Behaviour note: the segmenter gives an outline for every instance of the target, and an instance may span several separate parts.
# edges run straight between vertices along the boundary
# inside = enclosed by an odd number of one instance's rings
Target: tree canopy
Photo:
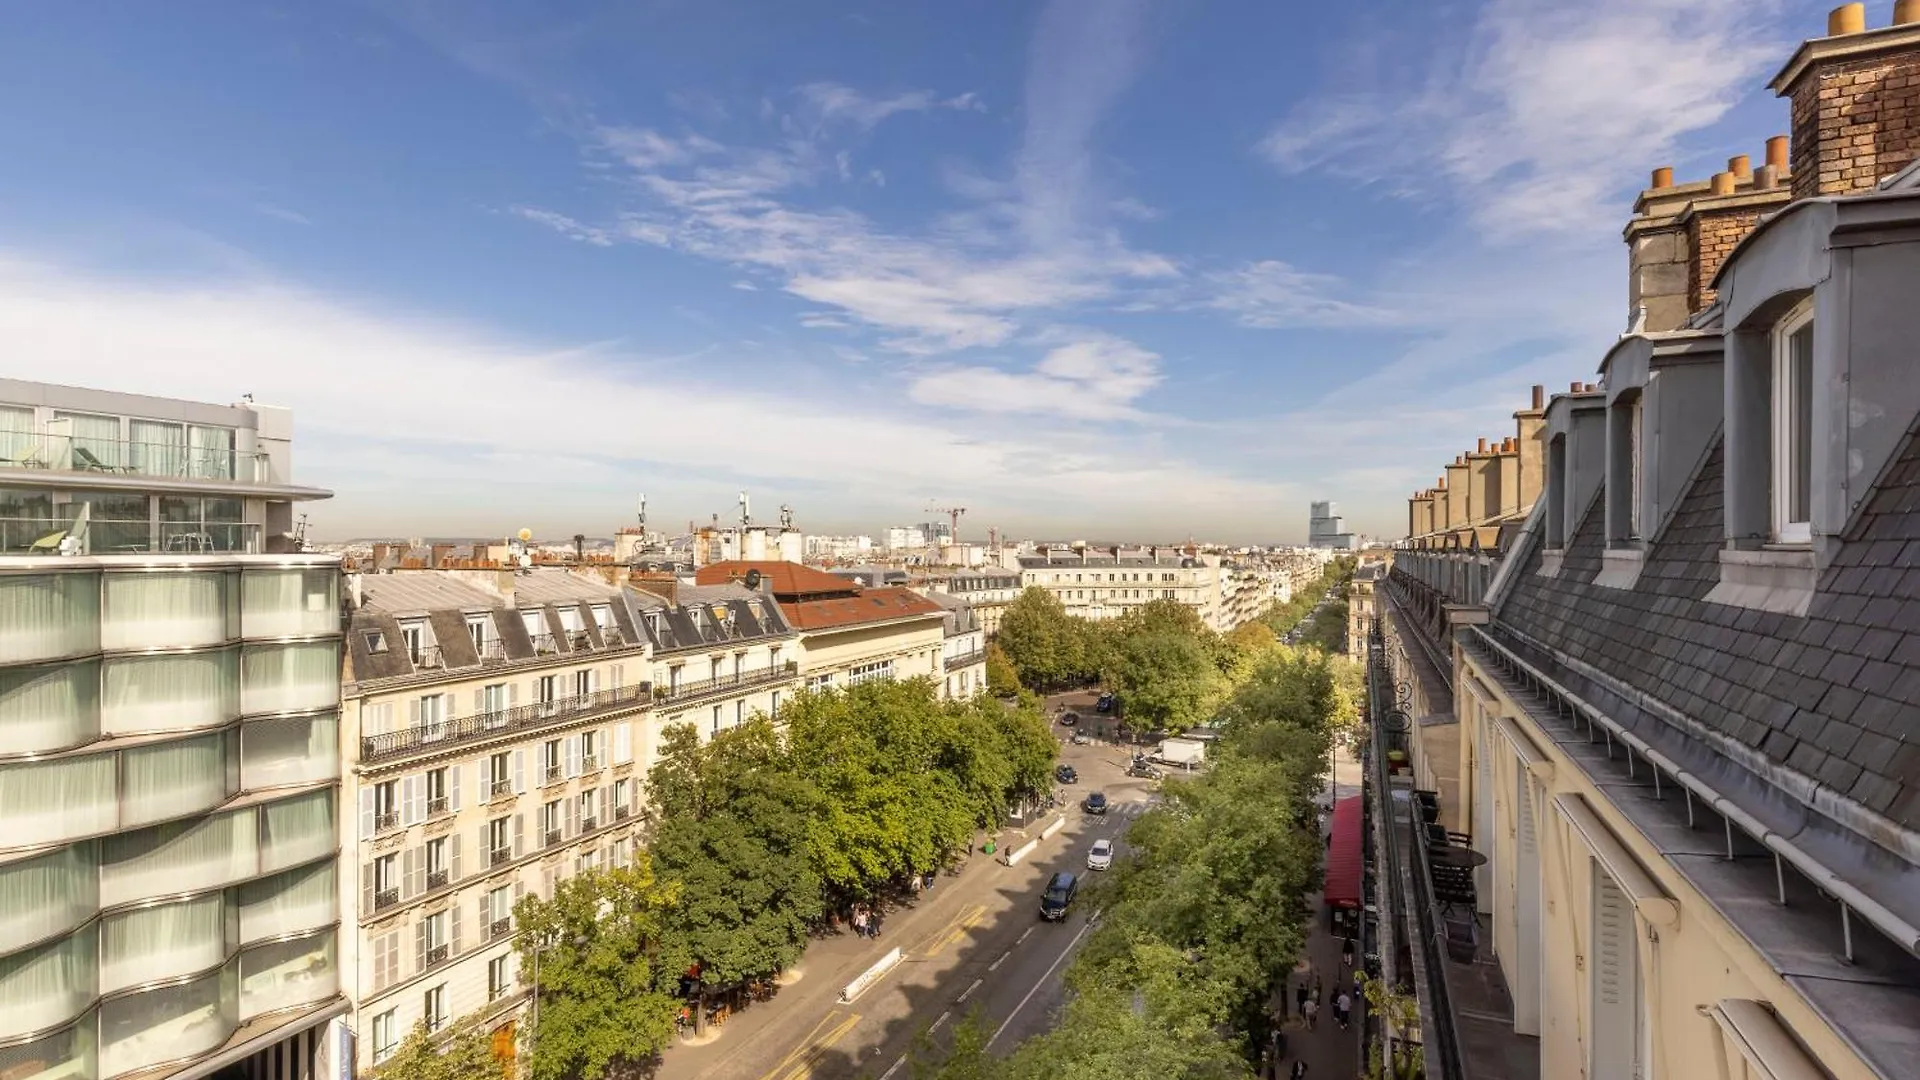
[[[1090,633],[1086,621],[1068,614],[1060,600],[1044,588],[1028,587],[1003,611],[995,639],[1015,668],[1023,684],[1039,692],[1097,671],[1097,664],[1089,664]]]
[[[372,1071],[377,1080],[504,1080],[503,1063],[493,1055],[491,1034],[470,1017],[455,1022],[450,1030],[442,1034],[430,1033],[424,1024],[416,1025],[392,1056]]]

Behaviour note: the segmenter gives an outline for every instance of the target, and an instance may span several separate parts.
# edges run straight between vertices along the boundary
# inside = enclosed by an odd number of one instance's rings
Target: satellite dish
[[[518,533],[518,537],[523,543],[529,541],[533,534],[529,528],[521,528]]]
[[[762,573],[757,569],[749,569],[744,576],[744,584],[751,590],[758,590],[762,582]]]
[[[1195,565],[1195,561],[1190,558],[1183,558],[1180,564],[1182,568],[1193,568]]]

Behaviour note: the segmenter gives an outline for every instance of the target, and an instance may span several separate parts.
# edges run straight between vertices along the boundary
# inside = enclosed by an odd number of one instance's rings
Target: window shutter
[[[1635,913],[1627,896],[1596,858],[1589,863],[1593,880],[1593,933],[1590,1007],[1592,1011],[1592,1077],[1626,1077],[1638,1074],[1636,1057],[1639,1040]]]
[[[600,688],[600,671],[597,669],[589,669],[588,678],[588,688],[590,693],[597,693]]]
[[[421,722],[421,702],[419,698],[409,699],[409,726],[417,728]]]
[[[456,832],[448,836],[448,879],[450,883],[461,879],[461,838]]]
[[[617,764],[626,763],[632,761],[631,732],[631,727],[629,723],[622,722],[614,726],[612,736],[612,761]]]
[[[490,823],[484,821],[479,827],[480,843],[477,849],[477,856],[480,861],[480,869],[483,874],[491,864],[491,834]]]
[[[624,684],[623,677],[624,665],[618,664],[610,665],[611,679],[611,689],[617,690],[622,688]]]
[[[404,827],[416,824],[421,818],[420,810],[421,806],[420,792],[421,786],[421,777],[410,775],[402,778],[401,785],[401,823]]]
[[[566,737],[563,747],[565,764],[565,776],[569,779],[577,777],[581,774],[582,768],[583,748],[581,736],[576,734]]]
[[[565,835],[569,837],[578,836],[580,829],[579,802],[573,798],[567,798],[564,803]]]
[[[450,957],[458,957],[461,952],[461,905],[454,904],[449,906],[448,917],[450,921],[449,948],[448,952]]]
[[[460,765],[452,765],[447,768],[446,788],[449,812],[457,812],[461,807],[461,798],[460,794],[462,777]]]
[[[361,826],[360,831],[361,839],[371,839],[375,834],[375,793],[371,784],[359,788],[359,795]]]
[[[525,751],[517,748],[513,753],[513,770],[514,792],[520,794],[525,792],[524,763]]]
[[[491,786],[492,781],[490,763],[488,759],[484,758],[477,763],[476,774],[477,784],[475,806],[485,806],[492,798]]]
[[[510,683],[506,684],[506,698],[508,707],[511,708],[515,706],[517,702],[517,683]]]
[[[369,863],[362,866],[362,886],[361,911],[363,915],[373,913],[375,906],[375,877],[373,864]]]
[[[425,877],[423,851],[419,848],[408,848],[402,852],[403,878],[403,895],[409,898],[420,895],[424,890]]]
[[[513,853],[516,858],[524,853],[524,814],[515,814],[513,820]]]
[[[485,713],[486,709],[485,692],[484,688],[476,688],[473,693],[473,714],[478,715]]]
[[[599,789],[600,803],[599,821],[602,826],[611,824],[614,817],[613,808],[612,791],[611,787],[603,787]]]
[[[415,924],[417,971],[424,971],[427,965],[428,940],[427,931],[427,919],[423,918]]]

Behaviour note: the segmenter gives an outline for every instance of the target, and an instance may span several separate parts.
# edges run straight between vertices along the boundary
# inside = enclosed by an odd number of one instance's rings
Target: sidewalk
[[[1317,892],[1309,900],[1314,919],[1301,965],[1285,981],[1284,994],[1286,1053],[1275,1066],[1274,1077],[1285,1080],[1296,1061],[1306,1061],[1308,1080],[1354,1080],[1361,1076],[1362,1057],[1361,1040],[1363,1004],[1356,993],[1350,1026],[1344,1032],[1335,1020],[1333,1003],[1342,988],[1352,992],[1354,969],[1341,966],[1342,941],[1328,930],[1328,918]],[[1360,766],[1342,748],[1336,749],[1330,797],[1340,797],[1360,793]],[[1309,1032],[1297,1008],[1296,988],[1304,984],[1310,987],[1316,974],[1321,986],[1315,1030]]]

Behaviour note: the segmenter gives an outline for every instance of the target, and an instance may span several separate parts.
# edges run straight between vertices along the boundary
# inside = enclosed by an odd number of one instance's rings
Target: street
[[[1087,850],[1098,837],[1121,840],[1129,823],[1151,804],[1152,783],[1123,776],[1131,755],[1112,746],[1065,744],[1072,729],[1054,726],[1063,743],[1060,761],[1079,771],[1079,783],[1061,786],[1066,808],[1037,814],[1026,831],[1035,838],[1047,824],[1064,814],[1066,825],[1013,868],[977,850],[954,874],[942,875],[935,888],[888,914],[881,939],[863,941],[846,932],[815,941],[803,962],[800,977],[772,998],[738,1013],[705,1045],[682,1044],[666,1051],[659,1074],[663,1080],[838,1080],[862,1077],[898,1080],[905,1075],[904,1057],[921,1027],[936,1034],[978,1007],[995,1035],[991,1050],[1004,1054],[1023,1038],[1046,1029],[1062,998],[1061,976],[1089,929],[1090,906],[1082,895],[1062,922],[1047,923],[1038,916],[1039,897],[1049,876],[1058,869],[1086,875]],[[841,989],[896,946],[904,952],[900,963],[848,1004],[839,1002]],[[1112,807],[1105,816],[1085,815],[1080,802],[1095,789],[1106,793]],[[1011,831],[1001,836],[1001,851],[1024,842],[1025,837]]]

